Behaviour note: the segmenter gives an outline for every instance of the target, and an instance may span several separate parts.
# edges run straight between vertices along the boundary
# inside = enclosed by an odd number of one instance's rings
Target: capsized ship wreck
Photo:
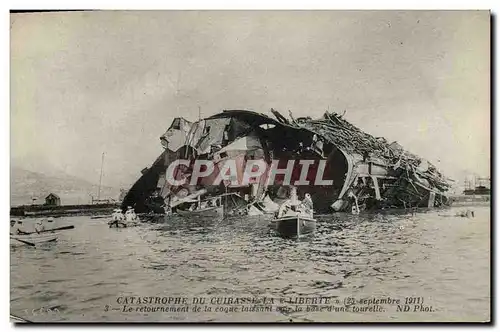
[[[268,165],[277,160],[280,169],[286,168],[289,160],[294,160],[291,184],[300,178],[302,165],[299,160],[312,160],[307,177],[311,184],[295,186],[300,198],[309,192],[314,202],[314,209],[318,214],[339,211],[356,211],[397,208],[436,207],[448,204],[449,179],[445,178],[430,162],[407,151],[396,142],[388,143],[384,138],[371,136],[343,119],[340,114],[326,112],[320,119],[312,119],[308,117],[294,118],[291,111],[288,118],[273,109],[274,118],[248,110],[227,110],[196,122],[191,122],[183,118],[175,118],[169,128],[160,138],[164,151],[142,175],[128,192],[122,203],[122,207],[133,206],[138,213],[163,213],[166,208],[179,206],[186,198],[207,197],[230,193],[234,194],[225,203],[230,210],[252,207],[265,212],[274,208],[288,198],[290,190],[284,175],[277,175],[274,182],[269,182],[266,176],[251,179],[248,183],[225,181],[215,186],[213,179],[223,167],[225,161],[230,159],[236,161],[238,178],[242,178],[246,163],[253,160],[263,160]],[[211,160],[215,165],[215,172],[191,184],[188,180],[185,184],[174,186],[166,180],[167,168],[177,159],[190,159],[190,164],[176,167],[177,177],[189,179],[193,171],[193,165],[196,160]],[[326,185],[316,185],[314,177],[323,162],[323,179],[330,182]]]

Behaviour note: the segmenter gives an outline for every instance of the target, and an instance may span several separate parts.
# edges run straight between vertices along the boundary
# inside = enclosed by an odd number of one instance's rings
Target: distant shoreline
[[[106,203],[102,204],[95,204],[73,205],[50,206],[46,205],[26,205],[11,207],[10,214],[12,216],[35,217],[40,216],[53,216],[86,215],[93,215],[110,214],[113,210],[121,205],[118,203]]]

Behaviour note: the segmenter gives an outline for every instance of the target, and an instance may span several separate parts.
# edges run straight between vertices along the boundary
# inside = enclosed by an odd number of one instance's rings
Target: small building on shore
[[[61,200],[59,196],[53,193],[51,193],[45,197],[45,205],[50,206],[60,206],[61,204]]]

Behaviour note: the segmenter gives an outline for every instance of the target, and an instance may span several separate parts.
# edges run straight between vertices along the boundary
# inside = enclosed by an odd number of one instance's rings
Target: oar
[[[33,234],[38,233],[49,232],[63,230],[74,229],[74,226],[72,225],[68,225],[70,226],[66,226],[50,229],[42,230],[38,232],[28,232],[24,234]]]
[[[17,324],[17,322],[27,323],[31,323],[31,321],[25,319],[15,315],[10,314],[10,319],[14,320]]]
[[[22,240],[17,238],[12,238],[11,236],[11,239],[13,239],[22,243],[26,244],[30,246],[35,246],[35,244],[27,241]]]
[[[110,215],[105,215],[103,216],[92,216],[91,219],[100,219],[109,218],[112,216]]]

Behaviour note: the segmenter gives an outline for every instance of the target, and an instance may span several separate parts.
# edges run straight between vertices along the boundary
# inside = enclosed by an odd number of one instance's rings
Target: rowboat
[[[109,228],[122,228],[133,227],[139,225],[139,221],[135,221],[119,220],[112,220],[114,219],[107,221],[107,226],[108,224]]]
[[[279,235],[285,238],[299,238],[303,236],[314,232],[316,228],[316,220],[307,216],[297,215],[291,215],[272,220],[272,224]]]
[[[178,206],[176,210],[177,214],[181,216],[189,216],[205,218],[222,218],[224,215],[224,207],[221,200],[221,196],[218,196],[202,200],[198,196],[198,200],[194,200],[189,202],[186,202]]]
[[[111,228],[124,228],[128,227],[127,223],[123,221],[117,220],[110,220],[112,221],[108,221],[107,223],[110,229]]]
[[[33,247],[57,241],[59,233],[55,231],[58,231],[74,229],[74,225],[70,225],[49,229],[32,232],[22,232],[18,231],[10,234],[10,242],[11,246],[33,246]]]
[[[20,234],[10,235],[10,242],[11,246],[33,246],[33,247],[57,241],[58,237],[58,233],[41,233],[39,234],[35,233],[30,234]]]
[[[291,199],[283,203],[280,207],[275,217],[271,222],[271,226],[281,237],[288,238],[299,238],[315,231],[316,227],[316,221],[313,217],[312,201],[310,195],[307,193],[303,202],[297,201],[296,192],[294,189],[293,191]]]
[[[31,322],[21,317],[14,315],[10,314],[10,321],[13,323],[29,323]]]
[[[218,206],[220,207],[212,207],[202,208],[190,210],[185,210],[177,209],[177,211],[178,215],[183,216],[188,216],[207,217],[205,218],[214,217],[219,217],[223,216],[223,212],[224,210],[223,206]]]

